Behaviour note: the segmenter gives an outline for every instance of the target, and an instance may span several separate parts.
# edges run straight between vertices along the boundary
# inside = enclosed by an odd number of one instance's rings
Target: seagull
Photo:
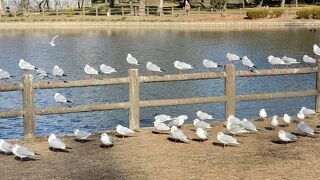
[[[193,67],[191,65],[184,62],[177,61],[173,61],[175,62],[173,63],[175,68],[180,70],[180,74],[182,74],[182,71],[185,70],[189,69],[193,69]]]
[[[66,99],[65,96],[64,96],[59,93],[55,93],[54,98],[56,102],[57,102],[59,106],[63,104],[63,103],[67,103],[67,102],[71,103],[71,101]]]
[[[8,153],[12,153],[12,150],[13,146],[2,139],[0,139],[0,151],[5,153],[7,156]]]
[[[197,113],[196,113],[198,118],[201,120],[215,119],[213,117],[213,116],[201,111],[197,111]]]
[[[88,132],[83,130],[76,129],[73,131],[75,136],[76,136],[77,139],[82,140],[82,141],[86,139],[90,136],[92,135],[92,134]]]
[[[239,144],[241,143],[237,142],[237,140],[231,136],[227,135],[222,132],[219,132],[217,136],[217,140],[222,143],[223,143],[224,146],[223,147],[227,146],[225,145],[234,144]]]
[[[20,70],[21,68],[24,72],[25,73],[29,70],[37,70],[37,68],[28,62],[22,59],[19,60],[19,64]]]
[[[24,158],[29,158],[35,156],[35,153],[31,150],[25,147],[21,146],[17,144],[15,144],[14,146],[13,144],[12,152],[13,154],[21,159],[21,163],[23,159]]]
[[[291,118],[288,114],[284,114],[283,119],[287,127],[288,125],[289,127],[289,125],[291,122]]]
[[[5,80],[10,78],[15,76],[11,76],[8,72],[1,69],[0,70],[0,80]]]
[[[228,121],[227,126],[228,131],[234,135],[236,135],[242,133],[248,133],[249,131],[245,129],[243,125],[241,124],[243,123],[238,124],[230,122],[229,123]]]
[[[170,129],[171,128],[164,123],[159,120],[155,120],[154,123],[154,125],[155,129],[159,131],[160,133],[160,134],[164,131],[169,131]]]
[[[45,70],[44,70],[40,68],[38,68],[38,70],[36,72],[37,77],[41,80],[40,81],[41,83],[44,79],[44,78],[48,77],[48,76]]]
[[[101,134],[101,140],[102,144],[107,146],[108,147],[112,146],[113,145],[113,141],[111,137],[106,133],[105,132]]]
[[[313,64],[317,63],[317,60],[307,55],[304,55],[303,57],[303,61],[308,64],[311,65],[309,64]]]
[[[175,117],[168,123],[169,128],[170,127],[174,126],[181,127],[183,125],[184,121],[188,119],[188,116],[184,115],[179,115],[181,116]]]
[[[140,65],[137,59],[130,54],[128,52],[126,59],[128,64],[133,65]]]
[[[197,128],[196,132],[197,136],[201,139],[201,141],[207,140],[209,137],[209,133],[208,132],[201,128]]]
[[[116,69],[110,66],[104,65],[106,64],[101,64],[100,67],[101,72],[108,75],[113,73],[117,72]]]
[[[116,128],[116,132],[121,135],[122,135],[123,139],[125,136],[131,136],[134,132],[134,131],[128,128],[121,125],[117,125]]]
[[[245,130],[249,131],[254,132],[258,131],[256,127],[253,123],[249,121],[248,121],[245,117],[242,122],[242,124]]]
[[[267,114],[264,108],[262,108],[259,112],[259,116],[261,120],[265,120],[263,119],[267,118]]]
[[[284,56],[283,55],[282,59],[286,64],[288,66],[292,64],[298,64],[301,62],[296,61],[298,60],[290,57]]]
[[[277,118],[279,117],[276,115],[275,114],[272,118],[270,125],[273,130],[275,129],[273,128],[279,126],[279,123]]]
[[[314,44],[313,47],[313,52],[318,56],[320,56],[320,47],[319,49],[318,45]]]
[[[224,67],[220,65],[219,65],[216,63],[212,61],[207,59],[203,59],[202,62],[205,68],[210,69],[216,68],[219,67]]]
[[[208,123],[204,121],[202,121],[198,119],[194,119],[193,123],[195,127],[200,128],[212,128],[209,123]]]
[[[59,79],[63,76],[67,76],[64,72],[59,66],[55,65],[53,69],[52,74]]]
[[[175,126],[172,126],[171,128],[171,132],[170,130],[172,137],[175,141],[175,143],[177,139],[178,140],[184,142],[189,142],[188,138],[187,137],[183,132],[183,131],[179,129]]]
[[[298,124],[298,127],[299,131],[305,134],[314,135],[312,136],[316,135],[313,133],[315,132],[314,129],[313,129],[304,122],[302,121],[301,120]]]
[[[304,120],[305,118],[305,116],[300,110],[297,115],[297,118],[300,120]]]
[[[162,72],[165,71],[158,66],[157,65],[150,62],[147,62],[146,67],[148,71],[153,72]]]
[[[92,78],[93,75],[97,75],[100,74],[96,69],[92,67],[87,64],[86,64],[84,68],[84,72],[90,77],[88,78]]]
[[[58,138],[57,138],[55,134],[50,134],[48,140],[48,142],[49,146],[53,148],[53,150],[59,149],[62,150],[66,151],[67,149],[65,148],[67,148],[65,144],[66,143],[64,143]]]
[[[235,54],[229,53],[227,53],[226,56],[229,61],[233,63],[235,61],[241,60],[240,59],[240,57]]]
[[[242,124],[241,120],[233,115],[229,115],[229,117],[228,117],[226,122],[225,125],[227,126],[228,123],[237,124]]]
[[[273,66],[273,69],[275,69],[276,65],[286,65],[286,64],[283,60],[278,57],[276,57],[269,55],[271,56],[267,56],[269,57],[267,58],[269,63]]]
[[[243,65],[247,66],[249,68],[247,69],[252,68],[257,68],[247,56],[243,56],[241,59]],[[252,72],[254,71],[252,70],[251,70]]]
[[[281,141],[287,142],[294,141],[298,139],[297,136],[296,136],[291,133],[287,132],[283,130],[281,130],[278,132],[278,136]]]
[[[305,117],[307,117],[311,115],[314,115],[316,113],[315,110],[306,108],[307,107],[302,107],[300,111],[303,113]]]
[[[154,117],[156,121],[163,122],[169,121],[172,120],[172,117],[168,115],[162,114],[158,115],[157,115]]]
[[[59,35],[57,35],[53,37],[50,42],[44,42],[42,43],[47,43],[51,45],[53,48],[55,46],[54,42],[57,37],[59,37]]]

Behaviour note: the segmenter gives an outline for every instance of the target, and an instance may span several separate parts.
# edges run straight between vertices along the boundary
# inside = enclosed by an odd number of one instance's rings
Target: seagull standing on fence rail
[[[30,63],[22,59],[19,60],[19,65],[20,69],[22,69],[24,73],[25,74],[26,74],[28,70],[33,70],[31,71],[36,70],[38,69]]]
[[[15,77],[13,76],[11,76],[9,72],[8,74],[8,72],[1,69],[0,70],[0,80],[5,80],[5,81],[11,77]]]
[[[222,132],[219,132],[217,136],[217,140],[222,143],[223,143],[223,147],[225,148],[225,146],[231,144],[231,145],[235,145],[240,144],[236,139],[231,136],[227,135]]]
[[[275,57],[271,55],[269,57],[268,55],[268,59],[267,57],[269,63],[271,64],[273,69],[277,68],[276,67],[276,65],[286,65],[286,64],[283,60],[278,57]]]
[[[157,65],[150,62],[147,62],[146,67],[148,71],[152,73],[155,72],[162,72],[165,71],[158,66]]]
[[[12,152],[13,154],[21,159],[21,163],[23,160],[23,158],[31,158],[35,156],[36,155],[31,149],[21,146],[17,144],[15,144],[12,149]]]
[[[314,64],[317,63],[317,60],[307,55],[304,55],[303,57],[303,61],[309,65],[310,67],[310,64]]]
[[[100,74],[96,69],[92,67],[87,64],[86,66],[85,64],[84,71],[88,76],[89,79],[91,79],[93,75],[97,75]]]
[[[290,57],[284,56],[283,55],[282,60],[286,63],[287,67],[290,65],[294,64],[298,64],[301,62],[296,61],[298,60]]]
[[[64,143],[58,138],[57,138],[55,134],[50,134],[48,139],[48,143],[51,148],[53,148],[53,152],[54,151],[58,149],[62,150],[67,151],[67,147],[66,147],[65,143]]]
[[[181,75],[182,73],[182,71],[185,70],[189,69],[193,69],[193,67],[191,65],[184,62],[177,61],[173,61],[175,62],[173,63],[175,68],[178,69],[179,69],[180,73]]]
[[[128,52],[126,59],[127,63],[131,65],[129,66],[136,65],[136,66],[140,65],[140,64],[136,58],[134,57],[129,53]]]
[[[64,103],[68,103],[67,102],[71,103],[71,101],[66,99],[67,98],[59,93],[55,93],[54,97],[55,101],[59,104],[57,105],[60,106]]]
[[[257,68],[254,64],[247,56],[243,56],[241,59],[243,65],[247,66],[249,68],[247,69],[253,68]],[[250,70],[253,72],[254,72],[252,69]]]
[[[319,49],[318,45],[314,44],[313,47],[313,52],[318,56],[320,56],[320,47]]]
[[[5,153],[7,156],[8,153],[12,153],[12,150],[13,146],[2,139],[0,139],[0,151]]]
[[[56,38],[60,36],[58,35],[57,35],[53,37],[52,38],[50,42],[44,42],[42,43],[47,43],[51,45],[53,47],[56,45],[54,43]]]
[[[106,147],[111,147],[113,145],[113,141],[111,137],[106,133],[105,132],[101,134],[101,140],[102,144],[108,146]]]
[[[226,56],[229,62],[235,63],[233,62],[238,61],[240,60],[240,57],[238,55],[230,53],[227,53]]]
[[[213,69],[219,67],[224,67],[222,65],[218,65],[218,64],[212,61],[207,59],[203,59],[202,62],[205,68],[208,69]]]
[[[104,65],[106,64],[101,64],[100,67],[101,72],[104,74],[109,75],[113,73],[117,72],[116,69],[110,66]]]
[[[61,80],[62,75],[63,76],[67,76],[64,72],[59,66],[55,65],[53,69],[52,74],[56,77]]]
[[[48,76],[45,70],[44,70],[40,68],[38,68],[38,70],[36,72],[37,77],[41,80],[40,81],[41,83],[44,79],[44,78],[48,77]]]

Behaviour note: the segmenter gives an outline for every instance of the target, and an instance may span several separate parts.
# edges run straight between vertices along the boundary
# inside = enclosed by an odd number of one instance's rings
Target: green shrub
[[[268,16],[269,12],[269,10],[264,8],[254,8],[256,9],[251,9],[246,12],[246,14],[249,19],[253,19],[266,18]]]
[[[313,8],[303,8],[299,10],[298,10],[296,14],[297,16],[297,18],[302,19],[309,19],[313,18]]]
[[[282,9],[271,9],[269,12],[270,17],[272,17],[276,18],[280,17],[284,14],[284,10]]]
[[[67,16],[71,16],[75,15],[75,10],[72,8],[68,8],[67,12]]]

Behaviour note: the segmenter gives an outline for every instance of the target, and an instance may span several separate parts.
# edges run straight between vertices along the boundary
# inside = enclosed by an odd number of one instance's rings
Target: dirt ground
[[[67,136],[61,138],[67,145],[73,148],[68,152],[53,152],[48,149],[47,138],[40,138],[33,142],[18,141],[19,144],[23,144],[40,154],[35,160],[21,162],[12,155],[5,156],[0,154],[1,179],[98,179],[211,179],[319,179],[320,173],[320,147],[319,134],[314,137],[306,137],[300,136],[296,142],[287,144],[280,143],[277,137],[278,129],[284,129],[290,132],[297,132],[296,124],[292,124],[288,127],[280,127],[275,130],[268,130],[269,121],[255,121],[256,126],[262,130],[257,133],[247,134],[236,137],[242,144],[235,146],[229,146],[225,148],[216,140],[216,136],[219,131],[228,132],[222,123],[213,123],[214,128],[209,130],[211,138],[204,142],[195,141],[196,135],[192,124],[181,128],[191,140],[190,143],[176,143],[168,139],[169,134],[160,134],[154,133],[152,128],[141,129],[134,137],[125,138],[113,137],[115,142],[114,146],[110,148],[100,148],[100,134],[91,137],[90,141],[83,143],[74,141],[73,137]],[[305,121],[317,130],[318,117],[311,119]]]

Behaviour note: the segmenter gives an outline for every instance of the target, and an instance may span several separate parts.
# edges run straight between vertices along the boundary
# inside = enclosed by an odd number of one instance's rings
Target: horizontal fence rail
[[[25,139],[33,139],[35,136],[35,115],[46,115],[85,112],[102,111],[120,109],[129,109],[129,127],[133,129],[140,129],[140,108],[195,104],[208,103],[225,102],[225,117],[235,114],[236,101],[248,101],[286,98],[301,97],[316,96],[316,111],[319,112],[320,108],[320,62],[317,67],[303,68],[277,69],[246,71],[236,71],[233,64],[226,65],[224,71],[220,72],[195,73],[191,74],[177,74],[158,76],[139,76],[139,71],[136,69],[128,69],[128,77],[98,79],[69,81],[68,82],[56,81],[47,83],[39,82],[34,83],[32,75],[22,75],[22,83],[13,84],[5,83],[0,85],[0,92],[14,91],[22,90],[22,94],[23,106],[22,110],[0,111],[0,118],[11,118],[23,116],[24,135]],[[94,86],[115,85],[118,84],[128,84],[128,102],[105,103],[99,104],[80,105],[71,107],[57,107],[43,108],[35,109],[34,89],[45,89],[64,88],[85,87]],[[200,80],[209,79],[218,79],[222,77],[225,81],[225,94],[221,96],[199,97],[195,97],[179,99],[162,99],[140,100],[140,84],[147,83],[151,83],[177,81]],[[236,86],[235,88],[236,77],[248,77],[267,76],[286,75],[309,74],[316,73],[316,88],[311,90],[301,91],[252,94],[236,95]]]

